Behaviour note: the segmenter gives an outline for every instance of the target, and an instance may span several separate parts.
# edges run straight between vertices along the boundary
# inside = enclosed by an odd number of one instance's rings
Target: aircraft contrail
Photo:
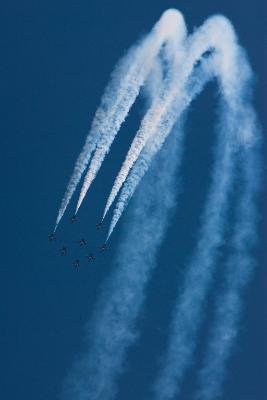
[[[213,172],[211,188],[202,220],[203,226],[200,231],[196,251],[186,273],[183,288],[175,306],[169,338],[169,343],[160,373],[155,383],[154,389],[156,400],[168,400],[173,399],[179,393],[181,384],[186,371],[192,363],[198,333],[201,324],[206,297],[212,283],[212,279],[216,268],[216,261],[217,253],[223,241],[224,229],[230,197],[230,193],[233,188],[236,160],[238,152],[244,152],[246,148],[253,146],[257,132],[254,116],[251,111],[246,92],[251,76],[251,72],[245,56],[239,49],[230,24],[226,22],[225,28],[229,27],[228,38],[224,32],[216,29],[216,33],[221,35],[221,41],[217,38],[218,44],[223,41],[229,59],[222,54],[221,62],[222,84],[223,88],[222,93],[224,97],[221,108],[220,131],[220,139],[215,157],[215,164]],[[238,81],[238,85],[233,85],[234,80]],[[227,69],[224,68],[224,61],[227,65]]]
[[[173,123],[178,119],[181,112],[189,106],[194,94],[187,91],[184,94],[184,88],[188,79],[191,74],[196,62],[200,59],[203,54],[211,48],[214,48],[218,56],[217,61],[214,56],[214,61],[218,63],[216,68],[222,80],[222,87],[225,91],[229,90],[229,83],[234,84],[230,80],[234,75],[227,76],[227,69],[221,70],[219,68],[219,62],[227,64],[227,68],[229,63],[232,62],[230,66],[232,71],[236,67],[232,56],[237,56],[228,51],[230,49],[223,44],[222,39],[225,31],[226,36],[223,40],[233,40],[232,37],[226,37],[232,35],[231,27],[223,17],[214,17],[209,20],[193,35],[188,40],[188,45],[184,55],[184,59],[182,63],[180,59],[181,50],[175,59],[171,71],[170,84],[163,87],[163,92],[158,95],[151,107],[145,116],[128,152],[127,156],[116,179],[106,204],[103,217],[104,218],[116,197],[123,184],[126,180],[132,167],[140,155],[143,148],[151,136],[157,136],[160,131],[163,143],[170,130]],[[112,229],[109,230],[111,235]]]
[[[241,193],[236,209],[237,220],[235,222],[234,230],[230,244],[230,254],[225,267],[224,276],[220,293],[217,293],[216,300],[215,316],[209,333],[208,348],[205,354],[202,368],[199,373],[199,388],[196,398],[200,400],[216,400],[222,393],[222,385],[225,379],[226,364],[231,354],[233,346],[238,334],[240,321],[242,312],[244,290],[249,282],[256,262],[251,254],[257,240],[257,233],[255,228],[257,224],[258,216],[255,198],[256,200],[259,192],[261,171],[259,161],[260,157],[256,149],[249,148],[239,158],[241,173],[240,181]]]
[[[74,170],[66,189],[58,214],[54,231],[56,230],[58,225],[93,154],[94,153],[89,169],[85,177],[76,209],[77,212],[87,192],[92,181],[95,177],[116,135],[127,116],[140,91],[140,89],[146,80],[152,68],[159,51],[164,43],[169,40],[171,46],[183,41],[186,35],[186,29],[182,14],[175,10],[167,10],[149,34],[128,52],[115,69],[112,75],[111,80],[107,87],[95,116],[84,146],[76,162]],[[178,45],[176,49],[178,53]]]
[[[104,217],[118,196],[108,234],[108,239],[143,177],[152,164],[156,186],[152,182],[152,174],[144,178],[147,185],[142,185],[131,214],[128,231],[120,244],[115,271],[104,287],[92,324],[93,328],[88,341],[88,350],[75,365],[67,381],[64,393],[71,398],[98,400],[109,400],[115,395],[117,375],[121,372],[127,349],[135,339],[135,322],[143,303],[146,284],[156,264],[156,254],[167,227],[168,219],[176,197],[174,183],[181,160],[184,133],[181,127],[192,102],[210,80],[217,79],[221,99],[218,108],[219,120],[216,131],[218,135],[210,181],[210,188],[205,203],[196,247],[188,266],[174,307],[168,345],[153,388],[155,400],[171,400],[178,394],[185,373],[193,361],[198,335],[203,319],[203,311],[216,269],[217,256],[224,240],[226,224],[233,224],[232,252],[225,272],[227,285],[223,294],[223,306],[217,305],[207,354],[200,375],[200,388],[198,394],[202,400],[211,400],[220,386],[219,371],[223,374],[226,360],[229,356],[235,334],[229,334],[237,331],[240,312],[240,289],[252,265],[249,252],[246,248],[249,232],[255,232],[255,200],[258,189],[258,174],[253,168],[253,161],[258,160],[256,148],[259,137],[256,115],[251,105],[250,92],[253,75],[244,51],[240,46],[231,23],[224,17],[219,15],[211,17],[189,37],[182,14],[175,10],[167,10],[155,25],[151,32],[127,53],[115,71],[101,101],[82,152],[77,161],[59,211],[56,228],[82,176],[89,163],[77,205],[77,212],[92,182],[95,178],[120,128],[142,88],[147,97],[147,110],[113,185],[104,210]],[[237,180],[239,164],[243,166],[241,170],[244,183],[236,219],[229,222],[228,211]],[[174,145],[161,148],[166,140],[172,140]],[[222,325],[223,317],[230,310],[226,318],[226,329]],[[231,268],[237,263],[235,275],[231,274]],[[214,383],[209,387],[210,376]],[[177,132],[172,128],[179,125]]]
[[[81,204],[105,157],[108,152],[113,141],[120,127],[136,98],[152,67],[152,65],[163,43],[170,39],[175,38],[174,43],[177,44],[176,49],[177,53],[179,53],[179,46],[185,37],[186,31],[182,15],[179,13],[170,10],[165,12],[150,34],[140,46],[139,59],[135,57],[132,58],[135,73],[130,78],[125,98],[121,105],[124,109],[124,112],[118,108],[118,113],[111,118],[108,125],[109,130],[102,137],[97,145],[96,151],[92,159],[82,187],[76,210],[78,210]],[[117,123],[117,118],[119,119],[119,123]],[[122,119],[122,115],[125,117]],[[173,44],[171,40],[171,45]]]
[[[181,118],[183,113],[194,99],[203,89],[207,82],[211,81],[214,76],[213,64],[203,59],[201,65],[193,73],[189,80],[188,85],[190,91],[188,95],[184,96],[184,100],[181,106],[177,100],[176,108],[174,104],[172,111],[165,116],[163,123],[158,126],[154,135],[148,139],[142,149],[138,158],[139,162],[135,164],[125,181],[114,210],[112,219],[108,233],[107,240],[108,240],[121,216],[130,199],[134,193],[140,181],[148,169],[151,162],[154,156],[160,149],[170,132],[174,123],[174,115]],[[116,186],[114,191],[115,183],[106,205],[103,217],[104,218],[114,200],[116,195],[119,190]]]
[[[69,182],[59,210],[56,222],[55,231],[59,223],[90,160],[98,145],[98,149],[103,145],[101,141],[102,136],[107,137],[114,138],[128,114],[131,107],[139,93],[140,88],[143,84],[147,76],[157,49],[169,34],[169,28],[166,22],[166,15],[155,25],[150,35],[131,48],[118,64],[112,74],[110,82],[106,88],[99,107],[96,112],[89,134],[88,134],[83,148],[76,162],[74,170]],[[82,200],[79,200],[78,209]],[[181,13],[178,18],[182,18]],[[104,140],[104,145],[106,144],[106,140]]]
[[[108,116],[100,112],[104,106],[100,106],[100,110],[96,113],[98,124],[93,123],[92,132],[88,137],[92,139],[89,146],[82,152],[77,161],[73,176],[77,184],[81,176],[80,172],[84,171],[94,149],[95,153],[92,159],[82,187],[76,210],[77,212],[83,200],[92,181],[95,177],[121,125],[128,113],[149,73],[162,45],[167,41],[169,53],[176,51],[173,57],[169,56],[169,72],[161,91],[153,102],[143,120],[129,151],[125,161],[112,189],[104,213],[104,217],[113,202],[117,194],[150,136],[157,135],[157,131],[169,127],[166,136],[179,115],[179,108],[186,108],[188,93],[184,93],[184,88],[195,64],[203,54],[213,48],[226,59],[223,63],[217,63],[217,72],[223,79],[223,90],[229,90],[229,86],[236,86],[237,82],[231,81],[233,74],[227,77],[227,68],[222,69],[222,64],[228,66],[229,60],[232,61],[231,70],[235,65],[232,59],[236,55],[231,53],[221,40],[222,33],[226,31],[225,41],[230,40],[226,37],[232,34],[230,24],[222,17],[212,17],[194,34],[184,43],[186,30],[183,19],[179,13],[173,10],[165,13],[152,31],[135,52],[130,52],[130,56],[126,57],[128,64],[130,58],[132,66],[126,77],[120,85],[119,95],[115,90],[114,97],[114,105],[106,101],[105,105],[108,111]],[[63,199],[64,206],[60,208],[56,226],[64,212],[76,185],[70,184]],[[119,74],[115,74],[117,80]],[[102,121],[98,114],[102,115]],[[117,98],[121,99],[120,103]]]
[[[199,234],[200,238],[193,259],[187,268],[183,285],[172,315],[172,323],[170,329],[168,346],[163,358],[161,371],[155,383],[154,391],[156,400],[173,399],[179,392],[184,375],[189,366],[193,358],[199,327],[203,319],[203,311],[207,293],[212,283],[213,274],[216,267],[216,256],[223,237],[224,229],[224,225],[227,209],[229,192],[232,185],[233,174],[235,165],[235,161],[233,158],[233,150],[228,142],[224,145],[221,139],[218,145],[216,155],[217,159],[212,179],[212,189],[206,204],[205,212],[202,218],[205,222]]]

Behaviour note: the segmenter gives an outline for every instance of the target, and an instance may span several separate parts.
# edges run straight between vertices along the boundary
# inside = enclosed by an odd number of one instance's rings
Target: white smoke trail
[[[106,89],[102,97],[100,105],[96,112],[90,131],[87,137],[83,148],[76,162],[73,173],[67,186],[67,188],[61,203],[56,222],[55,231],[64,213],[70,200],[87,166],[92,154],[95,150],[97,142],[101,136],[105,131],[107,122],[113,115],[117,113],[120,108],[121,101],[124,99],[124,91],[127,91],[129,76],[132,72],[132,59],[136,57],[137,50],[134,46],[129,52],[118,64],[111,76],[111,80]]]
[[[220,397],[222,387],[225,377],[226,364],[229,357],[239,330],[239,326],[242,310],[242,298],[243,292],[250,279],[255,263],[251,253],[257,239],[257,234],[256,230],[257,220],[256,202],[259,189],[260,175],[259,156],[256,148],[248,148],[244,154],[240,156],[242,173],[240,185],[241,189],[241,198],[238,203],[237,212],[237,218],[233,235],[231,255],[225,269],[225,281],[223,285],[225,289],[217,296],[216,305],[215,318],[208,343],[208,350],[205,355],[204,364],[199,375],[200,387],[196,397],[201,400],[214,400]]]
[[[166,230],[170,214],[176,203],[176,197],[174,189],[178,185],[175,172],[180,159],[179,155],[182,150],[181,136],[174,132],[166,148],[163,148],[150,174],[146,178],[143,186],[136,199],[128,221],[123,240],[120,244],[117,253],[115,270],[103,288],[100,300],[97,305],[94,317],[88,329],[86,351],[74,366],[67,379],[63,392],[63,399],[90,400],[107,400],[115,397],[116,387],[116,380],[123,367],[126,351],[136,338],[135,322],[144,301],[146,285],[156,264],[156,254]]]
[[[179,11],[170,9],[166,11],[147,37],[136,46],[122,59],[112,75],[111,81],[107,87],[93,121],[91,129],[86,139],[85,145],[76,162],[74,170],[61,203],[56,222],[55,231],[80,180],[82,175],[86,168],[94,151],[101,157],[105,156],[121,125],[125,119],[140,90],[151,68],[153,61],[164,42],[178,30],[179,30],[177,37],[184,37],[186,33],[185,25],[182,14]],[[90,183],[87,175],[77,207],[78,209],[87,190],[88,190]]]
[[[104,218],[121,187],[127,178],[130,170],[140,155],[142,150],[151,136],[157,136],[157,131],[164,129],[168,130],[165,136],[167,136],[171,129],[172,125],[175,121],[177,117],[177,113],[173,106],[173,98],[177,96],[177,90],[176,86],[178,82],[175,80],[173,72],[168,77],[163,89],[163,93],[160,93],[154,101],[151,107],[142,121],[140,128],[135,137],[132,143],[125,160],[117,177],[116,178],[106,205],[104,213]],[[179,66],[175,64],[173,68],[177,67]]]
[[[173,313],[173,320],[170,329],[169,342],[167,350],[163,360],[163,366],[154,388],[156,399],[161,400],[173,399],[179,392],[181,383],[185,372],[192,360],[193,353],[196,343],[196,337],[203,313],[204,300],[207,292],[212,282],[213,271],[216,266],[215,260],[217,255],[217,251],[222,239],[224,229],[223,224],[225,220],[229,193],[232,183],[235,162],[233,155],[233,146],[230,138],[226,142],[222,136],[217,146],[216,159],[216,164],[213,172],[212,181],[212,189],[206,204],[203,220],[205,221],[200,233],[200,238],[192,261],[188,267],[186,272],[185,281]]]
[[[207,61],[203,59],[200,66],[194,70],[192,75],[189,80],[187,86],[187,97],[184,95],[184,102],[180,108],[177,104],[176,114],[172,109],[172,115],[167,114],[163,121],[163,124],[158,127],[157,131],[146,143],[136,163],[133,167],[128,177],[125,181],[118,200],[116,204],[112,219],[107,236],[107,240],[108,240],[120,218],[124,210],[135,191],[140,181],[148,169],[152,159],[159,150],[168,136],[174,122],[174,115],[176,119],[181,118],[181,115],[194,99],[203,89],[207,83],[214,77],[214,73],[212,60],[210,57]],[[103,218],[104,218],[115,198],[115,196],[111,193],[106,205]]]
[[[148,75],[152,68],[155,59],[164,43],[170,41],[169,46],[177,44],[176,52],[179,52],[179,46],[184,40],[186,33],[186,29],[183,17],[177,10],[167,10],[163,15],[152,31],[140,46],[139,54],[132,58],[133,72],[129,77],[127,90],[124,90],[124,97],[116,113],[114,113],[108,121],[105,127],[106,131],[97,144],[95,153],[92,159],[81,190],[76,209],[77,212],[90,186],[101,166],[113,142],[115,137],[126,117]]]
[[[227,71],[222,64],[221,73],[225,73],[222,77],[222,86],[225,104],[222,109],[221,118],[220,139],[216,155],[216,160],[212,178],[211,190],[205,208],[203,219],[203,226],[200,232],[196,251],[192,261],[188,268],[182,290],[175,307],[168,348],[163,362],[163,366],[154,388],[157,400],[169,400],[179,393],[181,383],[185,372],[192,362],[197,336],[202,319],[206,295],[211,285],[214,271],[216,267],[216,260],[218,249],[222,243],[227,210],[229,203],[229,194],[233,187],[233,179],[235,174],[236,154],[238,150],[245,151],[247,146],[252,146],[257,130],[254,121],[254,116],[247,101],[246,92],[251,72],[244,54],[238,48],[232,33],[228,38],[228,44],[224,35],[224,43],[228,49],[231,60],[226,59]],[[238,80],[238,86],[233,82]],[[223,65],[223,57],[220,61]],[[232,60],[233,64],[228,63]]]
[[[221,81],[221,85],[225,95],[229,97],[233,91],[235,94],[238,90],[238,81],[233,80],[233,76],[237,77],[237,64],[236,60],[239,50],[235,44],[235,38],[234,33],[230,24],[224,17],[211,17],[199,30],[188,39],[187,50],[184,55],[186,61],[182,62],[179,69],[179,59],[175,60],[173,68],[174,70],[171,74],[171,90],[168,84],[164,88],[164,93],[158,96],[142,122],[139,130],[136,135],[111,191],[105,208],[103,218],[104,218],[115,199],[124,182],[126,181],[130,171],[150,137],[154,135],[159,138],[159,142],[163,142],[167,136],[172,126],[184,109],[187,109],[195,95],[201,90],[201,86],[197,89],[195,94],[185,90],[185,87],[197,61],[199,61],[205,52],[214,49],[216,56],[212,58],[216,74]],[[113,221],[109,231],[108,238],[113,230],[120,216],[120,212],[116,209]],[[121,198],[118,205],[119,209],[123,211],[124,205]],[[232,72],[229,76],[229,68]],[[133,192],[132,187],[128,191]],[[231,99],[236,99],[232,95]]]

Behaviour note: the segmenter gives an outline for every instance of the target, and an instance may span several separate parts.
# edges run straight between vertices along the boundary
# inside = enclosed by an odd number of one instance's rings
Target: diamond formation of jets
[[[71,246],[66,246],[64,243],[59,249],[59,253],[61,256],[65,256],[70,253],[72,249]],[[91,252],[90,252],[85,255],[85,257],[88,262],[92,262],[96,260],[95,254]],[[75,269],[79,269],[82,263],[80,258],[76,258],[72,263],[72,264]],[[87,240],[86,242],[85,238],[81,238],[81,239],[77,241],[79,247],[83,247],[87,245]],[[50,243],[56,240],[56,236],[54,232],[48,235],[48,239]],[[103,243],[99,249],[99,253],[105,252],[108,248],[106,243]],[[76,222],[77,222],[78,218],[75,214],[71,216],[70,217],[70,221],[72,224]],[[100,222],[96,224],[96,229],[99,230],[102,228],[103,222]]]

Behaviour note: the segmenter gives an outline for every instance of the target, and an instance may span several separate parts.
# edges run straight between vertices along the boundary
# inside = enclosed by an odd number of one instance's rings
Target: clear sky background
[[[1,79],[1,149],[2,179],[1,200],[2,204],[0,304],[0,398],[4,400],[58,400],[61,385],[72,364],[74,357],[83,350],[84,327],[93,311],[101,285],[112,270],[112,260],[117,244],[122,238],[121,227],[127,228],[127,212],[111,240],[109,252],[100,256],[94,264],[82,265],[81,271],[74,271],[71,264],[74,258],[82,256],[76,241],[84,236],[89,244],[88,249],[97,252],[105,237],[105,232],[96,232],[95,225],[100,219],[109,189],[140,120],[141,112],[140,105],[135,106],[79,213],[80,222],[72,227],[65,217],[58,231],[57,243],[48,243],[47,236],[53,228],[61,198],[102,93],[115,64],[124,51],[152,27],[164,10],[170,7],[178,8],[184,15],[189,31],[198,26],[209,16],[215,13],[222,13],[232,21],[241,43],[245,48],[256,75],[255,88],[255,104],[262,126],[266,129],[266,67],[264,49],[266,45],[266,8],[263,0],[246,1],[216,0],[190,1],[146,0],[125,1],[71,0],[11,1],[1,3]],[[176,266],[184,266],[196,239],[195,232],[207,187],[205,181],[212,159],[214,106],[216,98],[215,86],[210,85],[195,104],[188,120],[185,159],[182,171],[184,179],[180,208],[175,215],[160,253],[158,265],[147,290],[147,300],[138,324],[143,335],[127,355],[127,369],[120,379],[118,400],[147,400],[148,387],[155,373],[155,359],[166,344],[166,325],[169,319],[179,277]],[[231,359],[223,400],[267,400],[266,383],[266,271],[266,203],[262,205],[260,233],[261,242],[258,251],[259,265],[247,290],[241,332]],[[181,399],[193,400],[191,389],[195,376],[192,370],[187,376]],[[61,244],[68,245],[71,253],[67,258],[60,257],[58,251]],[[74,209],[73,202],[67,215]]]

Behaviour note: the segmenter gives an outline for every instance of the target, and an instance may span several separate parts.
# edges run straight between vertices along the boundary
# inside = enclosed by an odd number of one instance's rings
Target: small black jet
[[[86,245],[86,243],[85,239],[82,238],[82,239],[78,241],[78,242],[80,246],[81,247]]]
[[[55,235],[56,234],[52,233],[48,236],[49,241],[52,241],[56,239]]]
[[[78,219],[76,215],[72,215],[74,216],[71,216],[70,221],[71,223],[75,223]]]
[[[101,229],[103,222],[100,222],[96,224],[96,227],[98,230]]]
[[[80,267],[80,263],[79,259],[76,259],[73,263],[75,269],[76,267],[76,269]]]
[[[108,249],[107,244],[103,244],[100,248],[100,251],[103,252],[107,250]]]
[[[94,261],[95,259],[95,257],[93,253],[89,253],[86,257],[87,257],[88,261]]]
[[[62,246],[60,249],[60,255],[63,256],[67,254],[67,247],[66,246]]]

